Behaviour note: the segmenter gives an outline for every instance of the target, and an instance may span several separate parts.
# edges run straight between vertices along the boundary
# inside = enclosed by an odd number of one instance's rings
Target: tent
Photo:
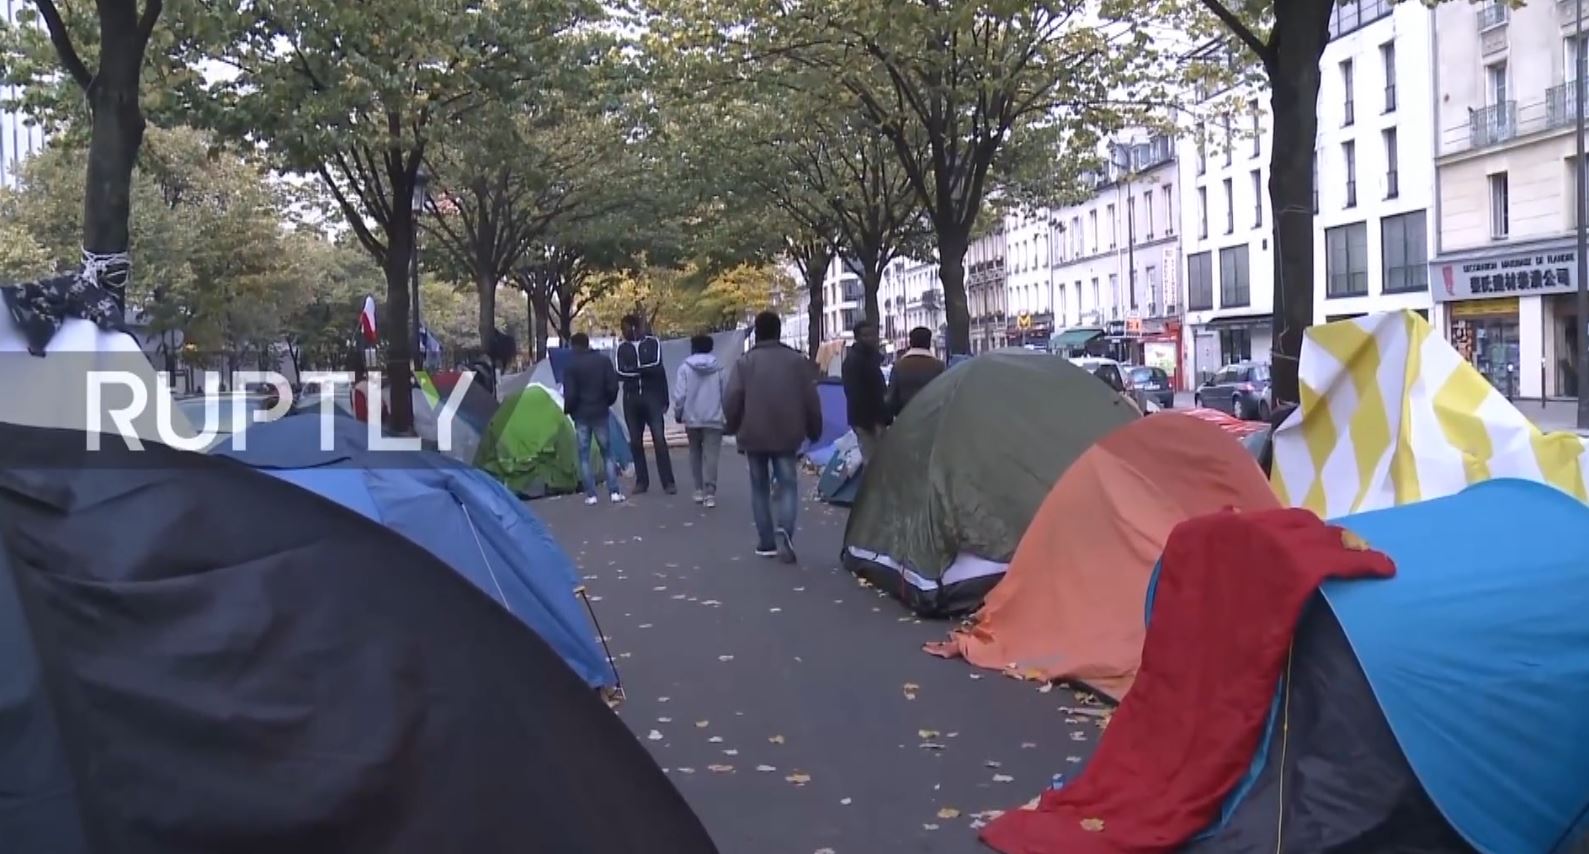
[[[348,508],[237,463],[156,446],[88,452],[79,432],[0,426],[0,801],[0,847],[16,854],[200,854],[257,852],[430,854],[439,851],[630,851],[711,854],[715,847],[689,806],[627,727],[543,640],[426,550]]]
[[[493,417],[482,440],[476,463],[519,495],[530,498],[575,492],[581,487],[577,461],[577,442],[574,427],[560,405],[545,388],[532,385],[507,397]],[[593,459],[600,452],[592,446]],[[592,471],[602,471],[597,465]]]
[[[822,436],[815,442],[808,443],[804,453],[806,459],[819,468],[825,468],[834,455],[835,443],[849,432],[847,405],[842,380],[823,376],[817,384],[823,419]]]
[[[1280,506],[1253,457],[1229,434],[1210,422],[1172,411],[1128,423],[1099,440],[1068,468],[1047,496],[1022,539],[1004,579],[992,590],[973,623],[956,630],[947,643],[929,645],[928,651],[949,657],[962,656],[978,667],[1008,670],[1024,678],[1078,682],[1116,701],[1126,695],[1137,672],[1145,632],[1142,617],[1148,581],[1172,529],[1186,519],[1232,507],[1253,511]]]
[[[497,400],[478,382],[473,380],[472,372],[449,371],[432,373],[417,372],[413,408],[416,433],[432,447],[452,458],[471,464],[477,456],[480,439],[497,407]],[[461,379],[467,374],[471,379],[449,424],[450,431],[446,443],[442,442],[440,419]]]
[[[1306,331],[1300,360],[1301,404],[1274,432],[1271,480],[1283,502],[1334,517],[1454,494],[1468,485],[1493,477],[1515,477],[1550,484],[1580,499],[1589,501],[1589,452],[1583,439],[1571,433],[1544,434],[1418,314],[1406,309],[1313,326]]]
[[[596,687],[615,685],[615,674],[597,644],[595,628],[573,592],[579,583],[574,563],[529,510],[491,476],[431,452],[369,450],[365,425],[348,418],[337,418],[328,448],[322,445],[320,418],[295,416],[259,425],[249,431],[246,449],[225,448],[217,452],[336,502],[381,523],[429,550],[545,639],[586,683]]]
[[[842,558],[846,567],[892,593],[920,614],[935,615],[974,610],[1002,573],[1031,520],[1063,471],[1098,439],[1140,415],[1104,383],[1062,358],[1025,350],[999,350],[959,363],[927,386],[887,432],[875,459],[864,466],[859,494],[848,521]]]
[[[847,507],[853,505],[858,494],[863,466],[858,440],[853,431],[847,431],[832,446],[818,481],[818,497],[828,503]]]
[[[1137,692],[1126,698],[1083,776],[1135,769],[1106,769],[1105,753],[1128,754],[1133,742],[1152,740],[1149,725],[1178,719],[1176,738],[1189,737],[1206,714],[1254,722],[1252,736],[1207,759],[1236,774],[1227,786],[1202,793],[1194,812],[1210,822],[1201,833],[1154,833],[1166,849],[1190,840],[1196,852],[1341,851],[1480,852],[1565,852],[1589,827],[1589,715],[1589,626],[1581,617],[1589,607],[1589,540],[1559,535],[1589,526],[1589,508],[1560,491],[1535,482],[1497,478],[1452,496],[1345,517],[1338,524],[1395,562],[1395,576],[1374,582],[1327,581],[1308,600],[1293,634],[1281,639],[1278,689],[1266,687],[1256,705],[1235,699],[1228,688],[1251,678],[1246,658],[1209,659],[1206,673],[1154,673],[1156,679],[1221,690],[1220,708],[1202,712],[1161,693],[1155,709]],[[1194,599],[1164,596],[1165,581],[1154,580],[1148,646],[1154,647],[1158,625]],[[1162,802],[1174,779],[1144,779],[1137,805],[1164,816],[1189,805]],[[1025,852],[1095,850],[1065,846],[1057,833],[1036,846],[995,848]],[[1071,804],[1113,827],[1102,810],[1126,805]],[[1158,754],[1184,757],[1183,747],[1155,744]],[[1166,552],[1163,578],[1174,571]],[[1142,680],[1153,664],[1145,652]],[[1127,725],[1127,712],[1144,726]]]
[[[612,451],[614,459],[621,469],[628,469],[633,466],[633,455],[628,443],[628,435],[618,411],[615,409],[609,410],[608,425],[613,441]],[[564,406],[564,399],[558,389],[536,385],[536,387],[543,388],[561,411]]]

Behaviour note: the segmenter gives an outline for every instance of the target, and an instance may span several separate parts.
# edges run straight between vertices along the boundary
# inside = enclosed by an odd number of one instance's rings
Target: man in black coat
[[[621,320],[623,340],[618,346],[616,354],[616,370],[622,382],[625,420],[636,471],[635,494],[645,493],[649,489],[650,477],[644,451],[644,432],[649,428],[655,453],[658,474],[664,491],[671,496],[677,491],[665,434],[665,415],[670,403],[667,373],[662,360],[661,341],[649,334],[642,335],[640,317],[630,314]]]
[[[620,485],[618,468],[612,452],[614,438],[611,434],[610,407],[616,402],[619,392],[619,379],[612,363],[601,353],[591,350],[587,334],[577,333],[570,338],[573,354],[564,371],[563,391],[565,411],[574,423],[576,430],[578,454],[578,467],[588,506],[598,503],[595,479],[590,465],[590,454],[593,443],[599,450],[605,465],[606,481],[611,501],[618,504],[624,500]]]
[[[842,364],[842,379],[846,400],[848,423],[857,436],[863,461],[871,461],[883,434],[892,420],[886,402],[887,389],[882,370],[882,356],[877,325],[869,320],[863,320],[854,326],[854,341]]]

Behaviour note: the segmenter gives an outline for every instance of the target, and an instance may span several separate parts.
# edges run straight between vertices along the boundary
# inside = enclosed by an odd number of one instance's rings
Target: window
[[[1099,287],[1099,280],[1095,277],[1091,281],[1092,299],[1095,310],[1101,309],[1101,305]]]
[[[1080,257],[1083,253],[1083,236],[1080,217],[1073,217],[1071,221],[1071,228],[1073,236],[1073,257]]]
[[[1354,63],[1349,59],[1341,62],[1339,66],[1343,92],[1343,126],[1350,126],[1354,124],[1355,120]]]
[[[1157,266],[1149,265],[1144,270],[1147,289],[1147,295],[1150,309],[1149,316],[1157,316],[1162,309],[1163,303],[1161,297]]]
[[[1233,163],[1233,132],[1232,123],[1230,117],[1226,116],[1223,120],[1223,126],[1225,147],[1224,152],[1224,165],[1229,166]]]
[[[1057,292],[1056,325],[1064,324],[1068,326],[1067,287],[1063,283],[1058,285]]]
[[[1260,228],[1263,224],[1263,199],[1264,195],[1262,178],[1260,169],[1251,170],[1250,176],[1254,207],[1254,226]]]
[[[1152,190],[1143,192],[1142,197],[1144,208],[1145,239],[1150,240],[1154,239],[1155,233],[1154,210]]]
[[[1127,197],[1127,227],[1128,245],[1134,245],[1136,236],[1136,205],[1134,197]]]
[[[1114,204],[1109,204],[1106,210],[1107,216],[1106,218],[1110,225],[1109,232],[1109,248],[1114,249],[1117,245],[1116,230],[1113,226],[1116,221],[1116,208]]]
[[[1492,237],[1499,239],[1509,236],[1509,190],[1508,173],[1500,172],[1489,176],[1490,216]]]
[[[1207,187],[1199,187],[1197,191],[1198,193],[1199,215],[1199,238],[1208,238],[1208,210]]]
[[[1487,91],[1491,106],[1498,106],[1507,103],[1509,92],[1507,80],[1507,64],[1504,60],[1486,67]]]
[[[1368,294],[1367,230],[1366,223],[1361,222],[1325,230],[1327,287],[1326,296],[1330,298],[1361,296]]]
[[[1196,169],[1198,175],[1202,175],[1206,173],[1207,168],[1206,147],[1206,134],[1200,129],[1197,134]]]
[[[1213,308],[1212,270],[1212,256],[1208,251],[1187,256],[1188,302],[1188,310],[1208,310]]]
[[[1386,176],[1386,199],[1394,199],[1399,197],[1399,169],[1398,136],[1396,128],[1387,128],[1382,133],[1387,167]]]
[[[1221,352],[1226,362],[1246,362],[1251,360],[1251,330],[1244,327],[1221,329],[1219,333]],[[1227,368],[1221,371],[1215,383],[1232,384],[1244,381],[1245,369],[1237,368]]]
[[[1428,273],[1425,211],[1418,211],[1381,219],[1384,274],[1383,293],[1393,293],[1428,290]]]
[[[1171,235],[1175,234],[1175,215],[1173,210],[1172,187],[1166,186],[1161,189],[1163,207],[1166,217],[1166,234]]]
[[[1078,319],[1080,313],[1084,313],[1086,310],[1085,292],[1083,290],[1082,282],[1079,280],[1075,282],[1075,287],[1078,305]],[[1096,309],[1096,301],[1093,308]]]
[[[1118,274],[1109,274],[1109,291],[1112,303],[1111,308],[1111,316],[1119,316],[1122,303],[1119,281]]]
[[[1225,178],[1222,183],[1224,193],[1225,211],[1227,215],[1226,220],[1225,234],[1232,234],[1234,231],[1234,212],[1233,181],[1229,178]]]
[[[1101,244],[1099,239],[1098,220],[1098,214],[1096,210],[1089,211],[1089,230],[1091,237],[1089,252],[1094,254],[1098,251]]]
[[[1320,194],[1319,179],[1319,168],[1318,164],[1319,152],[1315,151],[1312,172],[1312,206],[1314,215],[1318,213],[1320,208],[1319,199]]]
[[[1394,112],[1397,108],[1397,92],[1396,53],[1394,41],[1381,45],[1380,52],[1385,81],[1384,100],[1384,113]]]
[[[1252,140],[1251,155],[1256,158],[1261,156],[1262,140],[1262,117],[1258,101],[1254,98],[1249,104],[1252,121]]]
[[[1248,246],[1244,244],[1220,250],[1220,308],[1244,307],[1250,305],[1249,260]]]
[[[1580,38],[1573,36],[1568,36],[1564,41],[1564,73],[1562,79],[1567,82],[1576,81],[1577,77],[1577,66],[1578,58],[1581,52],[1580,47],[1589,37]]]
[[[1342,144],[1342,153],[1345,166],[1346,184],[1346,197],[1345,208],[1355,207],[1357,203],[1357,176],[1355,152],[1355,142],[1347,141]]]

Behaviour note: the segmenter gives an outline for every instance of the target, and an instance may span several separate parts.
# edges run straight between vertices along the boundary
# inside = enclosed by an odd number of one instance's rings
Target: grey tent
[[[1060,357],[1024,350],[1000,350],[956,365],[921,391],[887,433],[875,460],[866,460],[857,500],[849,517],[842,559],[847,568],[895,595],[923,616],[961,613],[974,609],[997,581],[1041,503],[1066,468],[1101,436],[1140,416],[1133,406],[1095,376]]]

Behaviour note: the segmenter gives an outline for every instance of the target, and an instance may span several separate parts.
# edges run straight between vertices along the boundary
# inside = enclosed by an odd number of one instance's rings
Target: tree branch
[[[145,8],[138,22],[138,33],[141,44],[147,45],[163,9],[163,0],[146,0]]]
[[[1203,5],[1212,13],[1261,60],[1266,64],[1272,61],[1272,50],[1270,45],[1259,39],[1255,33],[1219,0],[1199,0]]]
[[[94,75],[87,69],[72,42],[71,36],[54,1],[55,0],[34,0],[34,3],[45,23],[52,43],[62,64],[75,83],[86,93],[93,82]]]

